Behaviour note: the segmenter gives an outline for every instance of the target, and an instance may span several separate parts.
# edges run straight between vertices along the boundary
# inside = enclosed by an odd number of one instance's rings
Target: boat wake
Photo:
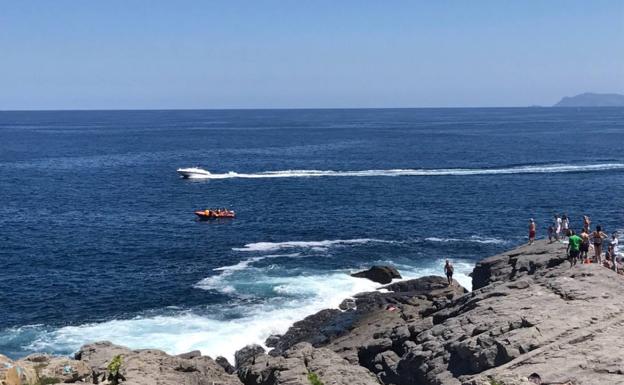
[[[481,168],[477,169],[463,168],[429,169],[398,169],[376,170],[346,171],[324,170],[294,170],[268,171],[256,173],[238,173],[233,171],[226,173],[208,173],[204,175],[200,174],[189,176],[193,179],[230,179],[239,178],[248,179],[271,178],[298,178],[321,177],[378,177],[419,176],[425,177],[440,176],[467,176],[490,175],[527,174],[558,173],[572,173],[617,170],[624,170],[624,163],[602,163],[600,164],[587,164],[583,165],[567,164],[531,165],[496,168]]]

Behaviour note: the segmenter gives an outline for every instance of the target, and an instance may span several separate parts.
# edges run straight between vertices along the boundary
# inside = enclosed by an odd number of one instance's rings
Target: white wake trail
[[[243,173],[231,172],[218,174],[212,173],[205,175],[192,176],[196,179],[228,179],[239,178],[248,179],[271,178],[298,178],[321,177],[377,177],[384,176],[388,177],[407,176],[462,176],[485,175],[530,174],[586,172],[616,170],[624,170],[624,163],[603,163],[599,164],[576,165],[570,164],[531,165],[511,167],[471,169],[467,168],[427,169],[398,169],[376,170],[346,171],[324,170],[294,170],[268,171],[256,173]]]

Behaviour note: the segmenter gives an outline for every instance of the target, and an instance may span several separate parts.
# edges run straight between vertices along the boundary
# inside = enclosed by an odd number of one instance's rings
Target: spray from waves
[[[255,252],[263,252],[297,248],[306,249],[324,250],[330,247],[344,245],[351,245],[373,243],[395,243],[395,241],[367,238],[358,238],[360,239],[334,240],[310,241],[298,241],[276,242],[262,242],[246,244],[241,248],[233,248],[234,251]]]
[[[430,242],[447,243],[460,243],[467,242],[485,244],[505,244],[509,243],[509,241],[496,238],[488,237],[473,236],[466,238],[450,238],[428,237],[423,240]]]
[[[282,277],[274,278],[271,284],[281,296],[267,300],[260,304],[246,304],[238,305],[236,310],[240,313],[235,316],[223,316],[226,306],[195,310],[183,311],[179,313],[147,317],[138,317],[126,320],[112,320],[107,322],[63,327],[52,330],[41,328],[36,331],[30,330],[29,342],[23,344],[27,351],[42,351],[66,354],[74,352],[84,343],[106,340],[133,348],[154,348],[163,350],[171,354],[177,354],[197,349],[213,357],[222,355],[231,360],[235,351],[250,343],[263,344],[267,336],[276,333],[283,333],[296,321],[325,308],[336,308],[345,297],[361,292],[375,290],[378,284],[364,279],[354,278],[342,271],[334,271],[319,275]],[[0,331],[0,340],[3,333],[8,331]]]
[[[624,170],[624,163],[602,163],[600,164],[561,164],[516,166],[512,167],[471,169],[467,168],[427,169],[398,169],[376,170],[346,171],[324,170],[293,170],[269,171],[254,173],[238,173],[233,171],[226,173],[212,173],[191,177],[197,179],[222,179],[243,178],[248,179],[271,178],[294,178],[317,177],[376,177],[385,176],[389,177],[404,176],[462,176],[485,175],[528,174],[589,172],[615,170]]]

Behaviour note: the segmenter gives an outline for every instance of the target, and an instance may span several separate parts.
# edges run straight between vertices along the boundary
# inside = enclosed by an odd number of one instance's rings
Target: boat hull
[[[200,169],[196,168],[192,168],[190,169],[178,169],[177,172],[182,178],[205,178],[209,176],[210,172]]]

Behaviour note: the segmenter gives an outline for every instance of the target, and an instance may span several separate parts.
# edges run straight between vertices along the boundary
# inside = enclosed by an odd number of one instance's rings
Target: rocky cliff
[[[6,385],[66,383],[70,382],[110,383],[109,363],[117,354],[123,357],[121,372],[125,379],[121,384],[243,384],[247,385],[326,384],[460,385],[533,384],[624,384],[624,342],[619,338],[624,332],[624,277],[598,265],[581,265],[571,268],[565,257],[564,245],[540,241],[530,246],[525,246],[479,261],[473,272],[473,292],[467,292],[456,283],[450,287],[442,277],[429,277],[390,284],[381,292],[363,293],[344,303],[343,310],[327,309],[294,324],[283,336],[272,336],[270,345],[275,347],[269,352],[259,346],[249,346],[237,352],[235,366],[220,358],[213,360],[196,352],[173,357],[156,350],[131,350],[108,343],[97,343],[84,346],[73,359],[36,355],[14,362],[0,356],[0,375]]]

